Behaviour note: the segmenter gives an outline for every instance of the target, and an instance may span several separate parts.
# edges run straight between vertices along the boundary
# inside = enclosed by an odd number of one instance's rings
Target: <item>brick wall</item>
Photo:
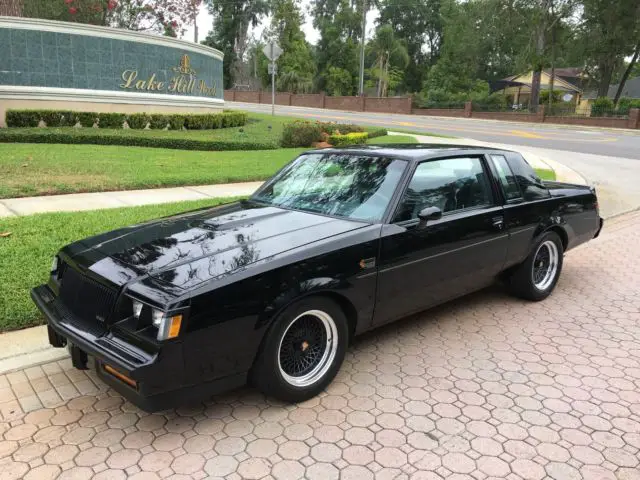
[[[411,97],[393,97],[389,98],[373,97],[365,97],[365,111],[388,113],[411,114]]]
[[[283,92],[277,92],[275,100],[277,105],[284,105],[352,111],[361,111],[451,117],[461,117],[521,122],[566,124],[616,128],[640,129],[640,109],[631,109],[628,118],[584,117],[562,117],[546,116],[544,106],[542,104],[537,113],[501,112],[491,112],[473,111],[471,102],[467,102],[464,109],[431,109],[411,108],[411,97],[393,97],[389,98],[344,96],[327,96],[323,94],[294,94]],[[224,97],[225,101],[271,104],[271,92],[245,91],[238,91],[224,90]]]
[[[324,94],[293,94],[291,100],[291,105],[304,107],[315,108],[324,108]]]
[[[325,99],[325,108],[330,109],[342,110],[357,111],[363,111],[362,97],[350,96],[327,96]]]
[[[465,109],[428,109],[414,108],[411,113],[418,115],[436,116],[453,117],[465,117]]]

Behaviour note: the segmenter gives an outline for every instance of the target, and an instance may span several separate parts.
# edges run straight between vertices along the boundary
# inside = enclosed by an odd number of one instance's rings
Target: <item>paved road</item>
[[[347,112],[331,110],[296,107],[276,106],[276,113],[321,120],[347,121],[370,125],[379,125],[389,128],[406,129],[418,132],[428,132],[470,138],[484,141],[578,152],[640,159],[640,129],[636,132],[610,129],[605,130],[547,124],[540,125],[528,123],[521,123],[455,118],[438,118],[414,115],[382,114],[366,112]],[[225,102],[228,107],[267,113],[271,111],[271,105],[230,102]]]
[[[481,292],[379,330],[356,341],[334,383],[323,395],[297,406],[280,404],[246,388],[205,402],[152,415],[141,412],[99,382],[92,373],[73,370],[67,360],[0,376],[0,478],[8,480],[87,479],[130,480],[224,478],[228,480],[250,479],[369,480],[551,479],[564,480],[640,480],[640,213],[611,220],[601,237],[567,255],[562,276],[554,294],[544,302],[529,303],[510,298],[498,289]]]

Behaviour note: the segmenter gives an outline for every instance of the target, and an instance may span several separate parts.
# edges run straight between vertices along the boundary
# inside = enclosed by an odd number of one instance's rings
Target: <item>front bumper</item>
[[[110,333],[90,328],[81,328],[71,314],[58,308],[55,295],[47,285],[42,285],[31,290],[31,298],[47,320],[50,345],[57,347],[70,346],[75,367],[82,368],[82,355],[88,355],[94,358],[96,371],[101,379],[133,404],[147,411],[157,411],[176,406],[187,401],[198,399],[235,388],[246,383],[246,374],[224,377],[216,380],[194,385],[183,385],[180,381],[183,377],[183,364],[182,345],[175,342],[169,347],[153,355],[129,344],[125,340]]]

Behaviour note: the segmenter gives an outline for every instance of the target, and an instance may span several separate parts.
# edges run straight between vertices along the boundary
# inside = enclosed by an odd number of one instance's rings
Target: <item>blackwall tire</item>
[[[554,289],[560,276],[563,264],[563,247],[561,239],[555,232],[547,232],[538,240],[527,259],[514,270],[509,280],[509,286],[512,293],[521,298],[533,301],[539,301],[548,297]]]

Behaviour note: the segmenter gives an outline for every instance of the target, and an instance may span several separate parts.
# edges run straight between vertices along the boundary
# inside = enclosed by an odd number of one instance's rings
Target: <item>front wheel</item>
[[[264,393],[287,402],[299,402],[311,398],[324,390],[337,374],[345,355],[348,338],[348,325],[346,317],[340,307],[331,300],[320,297],[313,297],[302,301],[290,307],[277,318],[267,334],[264,340],[251,372],[252,383]]]
[[[563,262],[563,245],[558,235],[553,232],[548,232],[538,241],[531,253],[527,258],[512,274],[509,280],[511,290],[515,295],[528,300],[539,301],[549,296],[555,287],[561,273]]]

